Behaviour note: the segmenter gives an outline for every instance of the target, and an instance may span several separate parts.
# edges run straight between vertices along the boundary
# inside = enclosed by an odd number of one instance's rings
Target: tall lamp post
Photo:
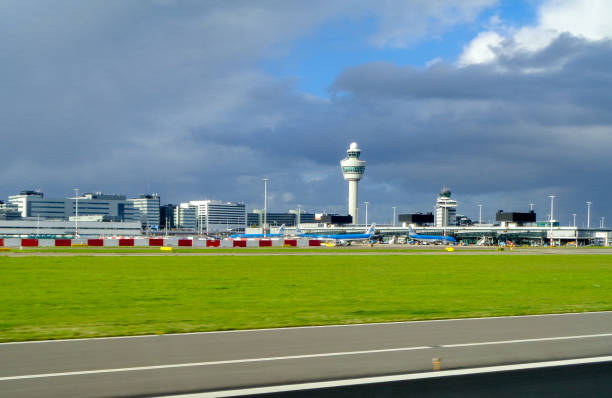
[[[587,201],[587,228],[590,228],[590,224],[591,208],[592,203],[593,202]]]
[[[298,204],[297,207],[297,215],[296,224],[297,228],[299,228],[301,221],[301,205]]]
[[[75,238],[79,238],[78,229],[78,202],[79,192],[79,188],[74,188],[75,194]]]
[[[263,178],[264,186],[264,204],[263,225],[263,232],[264,238],[266,235],[267,215],[267,186],[269,179],[267,178]]]
[[[368,206],[369,202],[365,201],[367,202],[364,202],[365,208],[365,224],[367,227],[368,221]]]
[[[482,223],[482,209],[483,205],[482,204],[478,204],[479,210],[479,225],[483,224]]]
[[[393,218],[392,225],[395,226],[396,224],[396,206],[391,207],[393,208]]]
[[[554,246],[553,234],[554,208],[554,198],[557,196],[555,195],[549,195],[550,200],[551,198],[551,203],[550,222],[550,245],[553,246]]]
[[[576,227],[576,213],[572,213],[573,219],[573,226]]]

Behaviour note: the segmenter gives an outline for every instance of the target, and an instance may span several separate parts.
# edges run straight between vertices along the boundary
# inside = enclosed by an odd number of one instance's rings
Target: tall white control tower
[[[357,143],[353,142],[347,151],[347,157],[340,161],[344,178],[344,179],[348,181],[349,186],[348,205],[349,214],[353,217],[353,224],[358,224],[358,181],[362,178],[365,171],[366,162],[359,159],[361,151],[358,147]]]

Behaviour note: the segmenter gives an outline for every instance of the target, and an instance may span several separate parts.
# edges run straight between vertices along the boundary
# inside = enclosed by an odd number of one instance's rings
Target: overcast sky
[[[338,164],[352,140],[358,142],[368,166],[360,185],[359,202],[369,201],[369,221],[390,222],[393,212],[431,211],[441,186],[449,187],[459,204],[458,212],[478,220],[478,203],[484,204],[484,221],[494,218],[495,210],[526,211],[533,202],[539,219],[546,219],[550,211],[548,195],[555,194],[555,218],[567,225],[575,212],[579,226],[586,223],[586,201],[593,201],[592,224],[596,226],[603,215],[612,223],[609,201],[612,193],[612,2],[605,0],[476,0],[194,1],[49,1],[5,0],[0,10],[0,201],[24,189],[40,189],[49,197],[68,197],[75,189],[132,195],[157,191],[165,204],[205,198],[246,202],[248,209],[263,207],[263,177],[270,178],[270,211],[285,211],[300,205],[304,210],[347,213],[347,189]]]

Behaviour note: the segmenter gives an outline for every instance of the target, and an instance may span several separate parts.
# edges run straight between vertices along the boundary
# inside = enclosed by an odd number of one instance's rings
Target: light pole
[[[79,237],[78,232],[78,204],[79,188],[74,188],[75,194],[75,238],[77,238]]]
[[[269,179],[267,178],[263,178],[264,186],[264,203],[263,224],[263,232],[264,238],[266,235],[267,213],[267,186]]]
[[[600,225],[600,229],[601,228],[603,229],[604,227],[605,217],[601,217]]]
[[[367,227],[368,223],[368,206],[369,202],[365,201],[367,202],[364,202],[365,208],[365,224]]]
[[[550,245],[554,247],[553,232],[554,210],[554,198],[557,196],[555,195],[551,195],[547,196],[551,199],[551,203],[550,222]]]
[[[393,220],[392,225],[395,226],[396,224],[396,206],[391,207],[393,208]]]
[[[534,207],[534,203],[529,203],[530,209],[530,211],[533,211]]]
[[[587,228],[590,228],[590,222],[591,208],[592,202],[588,201],[587,202]]]
[[[573,218],[573,226],[576,227],[576,213],[574,213],[572,214]]]
[[[478,204],[479,210],[479,225],[483,224],[482,223],[482,209],[483,205],[482,204]]]
[[[301,221],[301,207],[298,203],[297,207],[297,211],[298,211],[297,215],[296,226],[299,228]]]

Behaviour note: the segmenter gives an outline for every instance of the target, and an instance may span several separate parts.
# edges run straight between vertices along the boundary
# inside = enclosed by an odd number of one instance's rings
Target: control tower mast
[[[357,143],[353,142],[347,151],[347,157],[340,161],[344,178],[344,179],[348,181],[349,186],[348,205],[348,211],[353,219],[353,224],[358,224],[358,181],[362,178],[365,171],[366,162],[359,159],[361,151],[358,147]]]

